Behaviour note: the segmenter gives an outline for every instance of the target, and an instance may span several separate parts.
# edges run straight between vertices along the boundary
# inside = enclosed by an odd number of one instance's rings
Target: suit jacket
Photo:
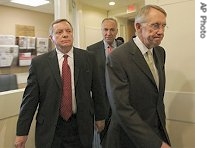
[[[99,133],[101,134],[100,135],[101,143],[106,135],[107,131],[108,130],[111,118],[111,109],[109,101],[106,90],[106,87],[105,72],[106,58],[104,44],[103,40],[101,41],[100,41],[87,47],[87,50],[94,53],[96,57],[97,64],[99,69],[99,75],[102,86],[104,90],[105,100],[105,106],[106,114],[105,123],[105,127],[103,131]],[[118,46],[124,43],[121,42],[116,40],[116,45]]]
[[[32,59],[31,65],[29,70],[29,74],[27,82],[27,86],[24,93],[20,111],[19,118],[17,124],[17,135],[28,135],[28,134],[33,117],[38,107],[38,111],[36,117],[36,121],[35,142],[37,148],[50,148],[52,143],[57,122],[59,115],[60,100],[61,96],[62,88],[61,79],[57,57],[56,49],[50,52],[36,57]],[[91,148],[92,143],[93,139],[94,129],[94,113],[96,120],[101,120],[105,119],[104,104],[104,94],[99,80],[97,67],[94,66],[95,62],[95,57],[90,53],[82,49],[74,48],[73,55],[74,53],[74,70],[75,92],[77,107],[77,120],[79,133],[81,142],[84,148]]]
[[[155,63],[158,71],[159,77],[159,91],[156,85],[155,81],[145,60],[141,52],[136,45],[133,40],[131,40],[113,51],[108,57],[107,62],[107,78],[106,76],[107,84],[107,91],[110,101],[112,109],[113,115],[110,126],[108,131],[107,140],[107,148],[160,148],[163,140],[170,145],[169,138],[166,129],[164,104],[163,100],[165,88],[165,72],[164,68],[165,60],[165,52],[163,48],[159,46],[153,49]]]
[[[103,40],[101,41],[100,41],[87,47],[87,50],[93,52],[95,54],[97,63],[99,70],[100,80],[103,87],[105,91],[105,95],[106,97],[105,101],[106,109],[106,116],[107,118],[109,114],[110,104],[109,106],[109,101],[107,97],[106,88],[105,73],[106,57],[105,53],[104,44]],[[117,45],[118,46],[122,44],[122,42],[115,40]]]

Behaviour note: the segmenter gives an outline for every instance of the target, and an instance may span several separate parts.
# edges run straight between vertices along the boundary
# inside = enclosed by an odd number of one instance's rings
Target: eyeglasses
[[[165,25],[167,24],[158,24],[160,23],[149,24],[145,23],[149,26],[154,30],[158,30],[161,29],[165,30],[165,28],[169,28]]]

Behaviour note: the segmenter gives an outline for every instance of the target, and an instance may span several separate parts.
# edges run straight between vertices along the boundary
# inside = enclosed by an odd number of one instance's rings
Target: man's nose
[[[163,34],[165,30],[165,28],[164,27],[160,27],[158,30],[158,34]]]
[[[62,37],[68,37],[68,34],[65,30],[62,35]]]
[[[108,30],[107,33],[108,34],[110,35],[111,34],[111,30]]]

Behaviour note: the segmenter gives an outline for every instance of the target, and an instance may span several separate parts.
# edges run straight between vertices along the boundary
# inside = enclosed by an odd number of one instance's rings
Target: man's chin
[[[67,48],[69,48],[73,46],[69,44],[64,44],[60,47]]]
[[[156,41],[155,44],[157,46],[159,46],[161,43],[161,41]]]
[[[111,40],[105,40],[108,44],[112,44],[113,42],[113,40],[109,39]]]

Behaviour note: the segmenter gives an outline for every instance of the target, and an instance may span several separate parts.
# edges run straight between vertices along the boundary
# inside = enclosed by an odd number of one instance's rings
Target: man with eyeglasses
[[[136,36],[133,39],[117,48],[107,57],[107,70],[106,76],[107,92],[112,110],[112,117],[109,129],[107,135],[106,148],[170,148],[170,142],[166,127],[166,121],[164,104],[163,100],[165,89],[165,72],[164,68],[165,62],[165,50],[159,46],[163,38],[166,25],[166,19],[167,13],[161,7],[154,5],[146,5],[139,11],[134,24],[136,32]]]

